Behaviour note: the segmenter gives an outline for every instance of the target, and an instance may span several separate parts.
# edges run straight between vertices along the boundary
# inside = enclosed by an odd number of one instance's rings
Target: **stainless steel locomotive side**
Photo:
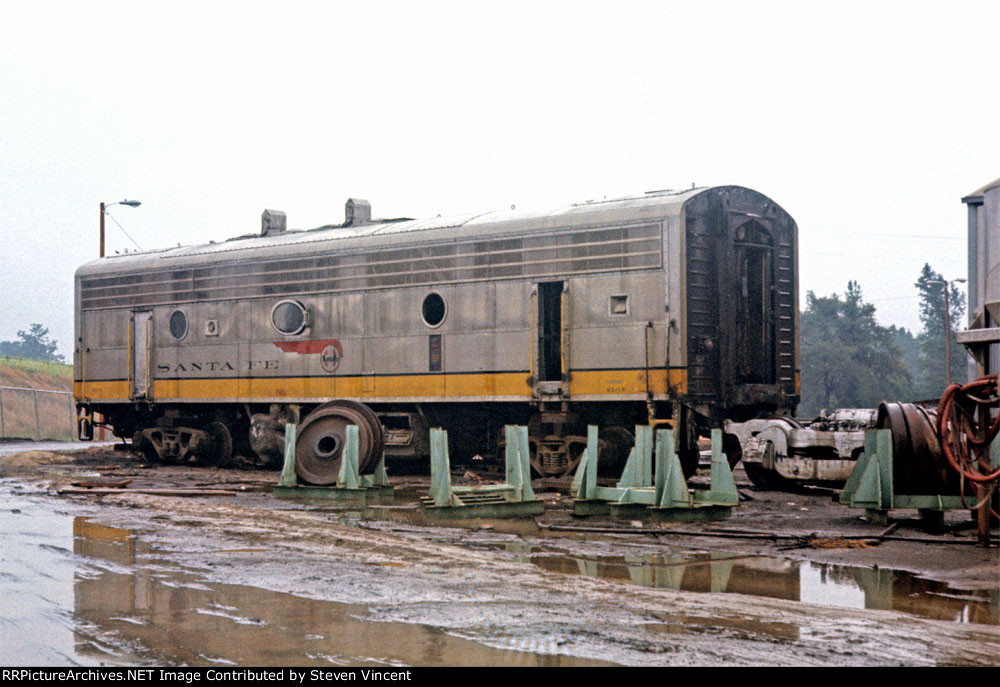
[[[745,418],[790,411],[798,399],[795,222],[766,196],[742,187],[719,187],[578,204],[546,214],[498,213],[426,220],[370,221],[363,201],[351,202],[346,224],[293,233],[268,213],[261,234],[200,246],[106,258],[80,267],[76,279],[76,394],[84,417],[101,412],[120,437],[133,438],[159,457],[214,459],[255,439],[257,452],[273,456],[281,421],[299,419],[331,399],[364,404],[381,413],[387,425],[409,416],[420,429],[434,424],[449,428],[462,454],[489,452],[503,423],[529,423],[539,473],[564,474],[574,466],[576,440],[586,423],[601,425],[608,460],[619,458],[634,423],[661,422],[674,425],[690,462],[697,435],[728,417]]]

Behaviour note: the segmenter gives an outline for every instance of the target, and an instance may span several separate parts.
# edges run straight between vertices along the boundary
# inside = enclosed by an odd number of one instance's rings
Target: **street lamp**
[[[126,200],[128,199],[114,203],[108,204],[107,205],[103,202],[100,203],[100,252],[99,257],[103,258],[105,255],[105,216],[106,208],[116,205],[126,205],[134,208],[140,206],[142,202],[135,200]]]
[[[951,338],[950,323],[949,300],[949,285],[956,283],[966,283],[966,278],[958,278],[950,281],[940,280],[928,280],[927,284],[943,284],[945,312],[945,333],[946,355],[946,375],[947,385],[951,386]]]

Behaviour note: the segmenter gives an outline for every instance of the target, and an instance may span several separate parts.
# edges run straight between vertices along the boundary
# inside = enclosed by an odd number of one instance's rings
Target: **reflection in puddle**
[[[547,571],[622,581],[647,587],[672,589],[680,591],[737,593],[847,608],[893,610],[922,617],[964,623],[1000,624],[1000,590],[958,591],[943,583],[923,579],[902,571],[804,562],[788,559],[727,553],[674,553],[626,556],[575,556],[552,546],[539,547],[521,540],[499,542],[465,541],[445,537],[441,541],[475,548],[500,549],[516,554],[516,560],[531,563]],[[495,533],[527,537],[538,536],[541,531],[533,519],[484,519],[433,521],[417,508],[376,506],[362,509],[334,509],[333,516],[339,524],[353,526],[362,521],[389,521],[418,528],[446,526],[476,530],[484,526]]]
[[[923,617],[962,623],[1000,624],[1000,590],[964,592],[952,589],[945,584],[919,578],[903,571],[834,565],[785,559],[715,552],[651,554],[594,558],[552,554],[550,550],[527,556],[530,562],[548,571],[622,581],[647,587],[671,589],[679,591],[737,593],[848,608],[893,610]],[[514,547],[514,553],[525,554],[521,547]]]
[[[512,518],[479,518],[439,520],[428,517],[422,509],[415,506],[373,506],[361,509],[339,508],[329,509],[333,521],[340,525],[349,526],[356,526],[363,521],[380,521],[421,528],[442,528],[479,529],[484,527],[499,533],[523,536],[536,536],[542,531],[532,517]]]
[[[74,519],[74,553],[99,561],[104,570],[100,575],[76,575],[73,582],[75,615],[83,623],[112,631],[124,641],[152,653],[154,660],[174,664],[234,663],[241,665],[509,665],[532,666],[593,665],[598,663],[561,655],[491,648],[474,641],[453,636],[435,628],[417,624],[368,621],[366,607],[314,600],[247,586],[205,583],[191,572],[169,568],[154,559],[148,545],[127,530],[99,525],[83,518]],[[79,654],[92,656],[101,651],[85,636],[79,637],[76,649]]]

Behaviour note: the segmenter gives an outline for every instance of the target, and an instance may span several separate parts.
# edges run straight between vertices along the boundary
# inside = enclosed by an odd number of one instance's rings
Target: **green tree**
[[[18,341],[0,341],[0,356],[65,363],[64,356],[56,353],[57,343],[49,339],[48,329],[36,323],[31,325],[29,331],[18,331]]]
[[[951,352],[951,382],[964,383],[967,378],[966,352],[964,347],[956,342],[955,333],[963,328],[967,297],[953,284],[944,284],[944,277],[925,264],[915,285],[920,293],[920,316],[922,330],[917,337],[919,352],[915,376],[918,381],[916,392],[921,399],[938,399],[947,385],[945,325],[946,321],[944,289],[948,287],[948,318],[950,322]]]
[[[920,343],[916,333],[903,327],[892,325],[888,328],[894,342],[903,352],[903,361],[912,381],[910,388],[900,397],[910,400],[920,400],[921,396],[917,388],[917,381],[919,374]]]
[[[895,340],[898,335],[888,328],[880,326],[875,319],[875,307],[863,301],[861,290],[856,282],[850,281],[843,299],[836,294],[826,297],[818,297],[812,292],[807,293],[807,306],[800,319],[801,334],[802,400],[800,415],[815,415],[823,408],[874,407],[883,400],[901,399],[912,392],[912,378],[904,360],[904,353]]]

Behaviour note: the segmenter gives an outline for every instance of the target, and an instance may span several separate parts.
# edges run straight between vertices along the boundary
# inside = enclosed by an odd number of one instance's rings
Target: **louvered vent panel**
[[[81,285],[81,309],[90,310],[128,305],[129,307],[267,296],[286,296],[518,278],[532,278],[655,268],[662,267],[662,237],[660,224],[645,224],[632,226],[560,231],[375,250],[234,263],[106,277],[84,278]]]

